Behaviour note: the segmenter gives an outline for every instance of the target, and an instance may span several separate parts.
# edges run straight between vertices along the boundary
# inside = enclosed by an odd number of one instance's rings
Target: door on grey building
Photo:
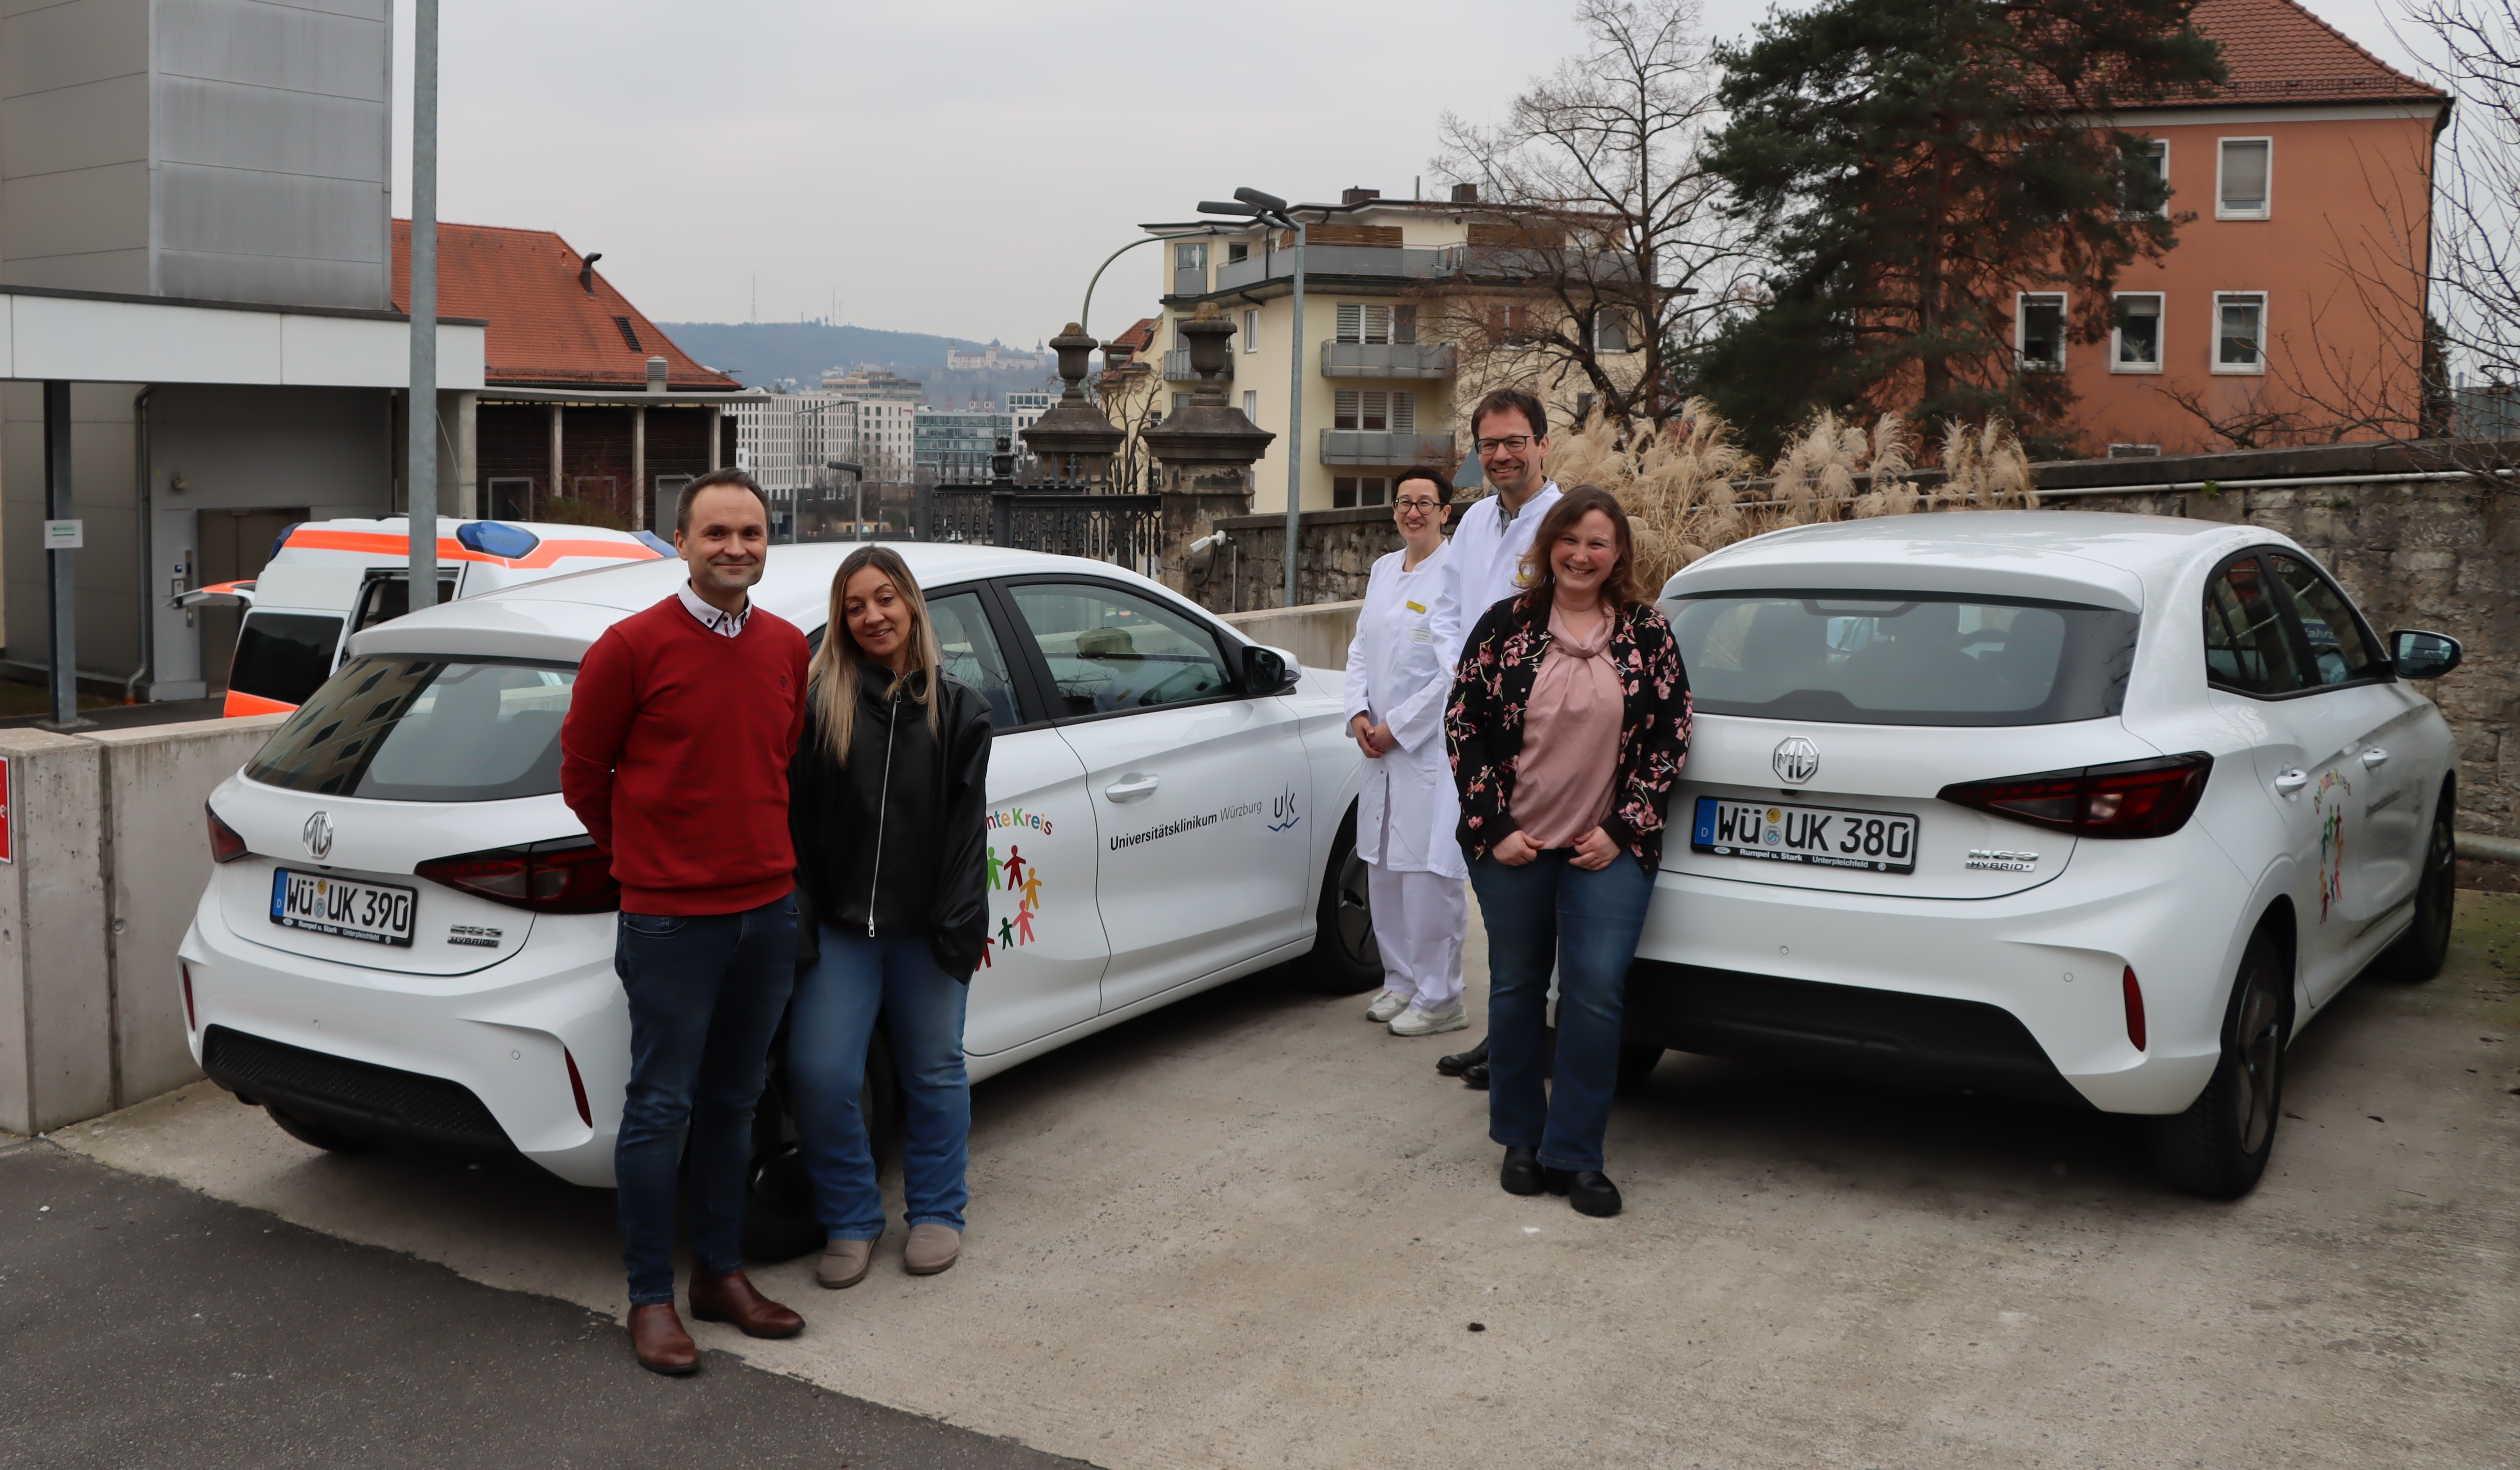
[[[309,518],[307,510],[301,509],[205,510],[198,512],[199,586],[256,577],[269,559],[279,537],[290,525]],[[238,604],[204,605],[201,609],[202,672],[211,693],[224,692],[243,612]]]

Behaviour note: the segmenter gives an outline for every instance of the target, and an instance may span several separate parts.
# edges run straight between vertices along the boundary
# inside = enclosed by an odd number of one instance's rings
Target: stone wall
[[[1306,605],[1361,600],[1374,561],[1402,545],[1389,506],[1302,512],[1299,522],[1298,603]],[[1193,569],[1178,587],[1210,610],[1226,613],[1282,606],[1284,521],[1282,514],[1244,514],[1216,519],[1214,527],[1227,533],[1231,544],[1207,558],[1203,576]]]

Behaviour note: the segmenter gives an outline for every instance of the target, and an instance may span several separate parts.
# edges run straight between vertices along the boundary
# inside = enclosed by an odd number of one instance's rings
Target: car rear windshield
[[[231,690],[288,704],[301,704],[326,681],[341,632],[343,620],[338,616],[251,611],[245,619],[236,644],[229,681]]]
[[[1674,598],[1661,604],[1674,626],[1698,712],[1851,724],[1987,727],[2061,723],[2117,715],[2122,705],[2139,620],[2135,613],[2067,603],[1954,595],[1784,591]]]
[[[313,694],[275,734],[245,771],[249,780],[294,791],[387,800],[441,802],[488,801],[548,794],[559,790],[560,734],[575,677],[575,668],[556,664],[396,657],[356,658]]]

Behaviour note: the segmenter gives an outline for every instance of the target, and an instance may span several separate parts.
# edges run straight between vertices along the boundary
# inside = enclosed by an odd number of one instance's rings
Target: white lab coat
[[[1445,624],[1435,630],[1448,668],[1457,666],[1472,627],[1491,605],[1518,592],[1519,564],[1535,539],[1540,521],[1562,494],[1554,481],[1547,481],[1508,523],[1502,518],[1500,501],[1492,495],[1475,502],[1462,513],[1450,541],[1452,560],[1449,572],[1453,609]]]
[[[1399,744],[1377,759],[1365,760],[1359,810],[1358,852],[1367,862],[1395,870],[1431,872],[1459,880],[1467,876],[1457,835],[1458,802],[1442,722],[1452,686],[1452,661],[1446,654],[1441,633],[1457,621],[1449,561],[1455,551],[1442,545],[1413,571],[1404,571],[1405,547],[1374,562],[1349,653],[1345,702],[1348,719],[1362,713],[1389,728]]]

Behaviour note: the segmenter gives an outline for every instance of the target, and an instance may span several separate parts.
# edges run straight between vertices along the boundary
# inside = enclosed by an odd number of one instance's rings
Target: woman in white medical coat
[[[1452,489],[1442,471],[1421,467],[1405,471],[1394,484],[1394,517],[1405,546],[1374,562],[1350,651],[1345,687],[1349,732],[1365,755],[1356,850],[1369,866],[1369,897],[1386,980],[1366,1013],[1398,1036],[1425,1036],[1465,1028],[1461,956],[1466,923],[1465,866],[1457,838],[1458,799],[1444,736],[1443,712],[1452,690],[1453,671],[1443,656],[1462,620],[1443,559],[1453,554],[1443,534]]]

